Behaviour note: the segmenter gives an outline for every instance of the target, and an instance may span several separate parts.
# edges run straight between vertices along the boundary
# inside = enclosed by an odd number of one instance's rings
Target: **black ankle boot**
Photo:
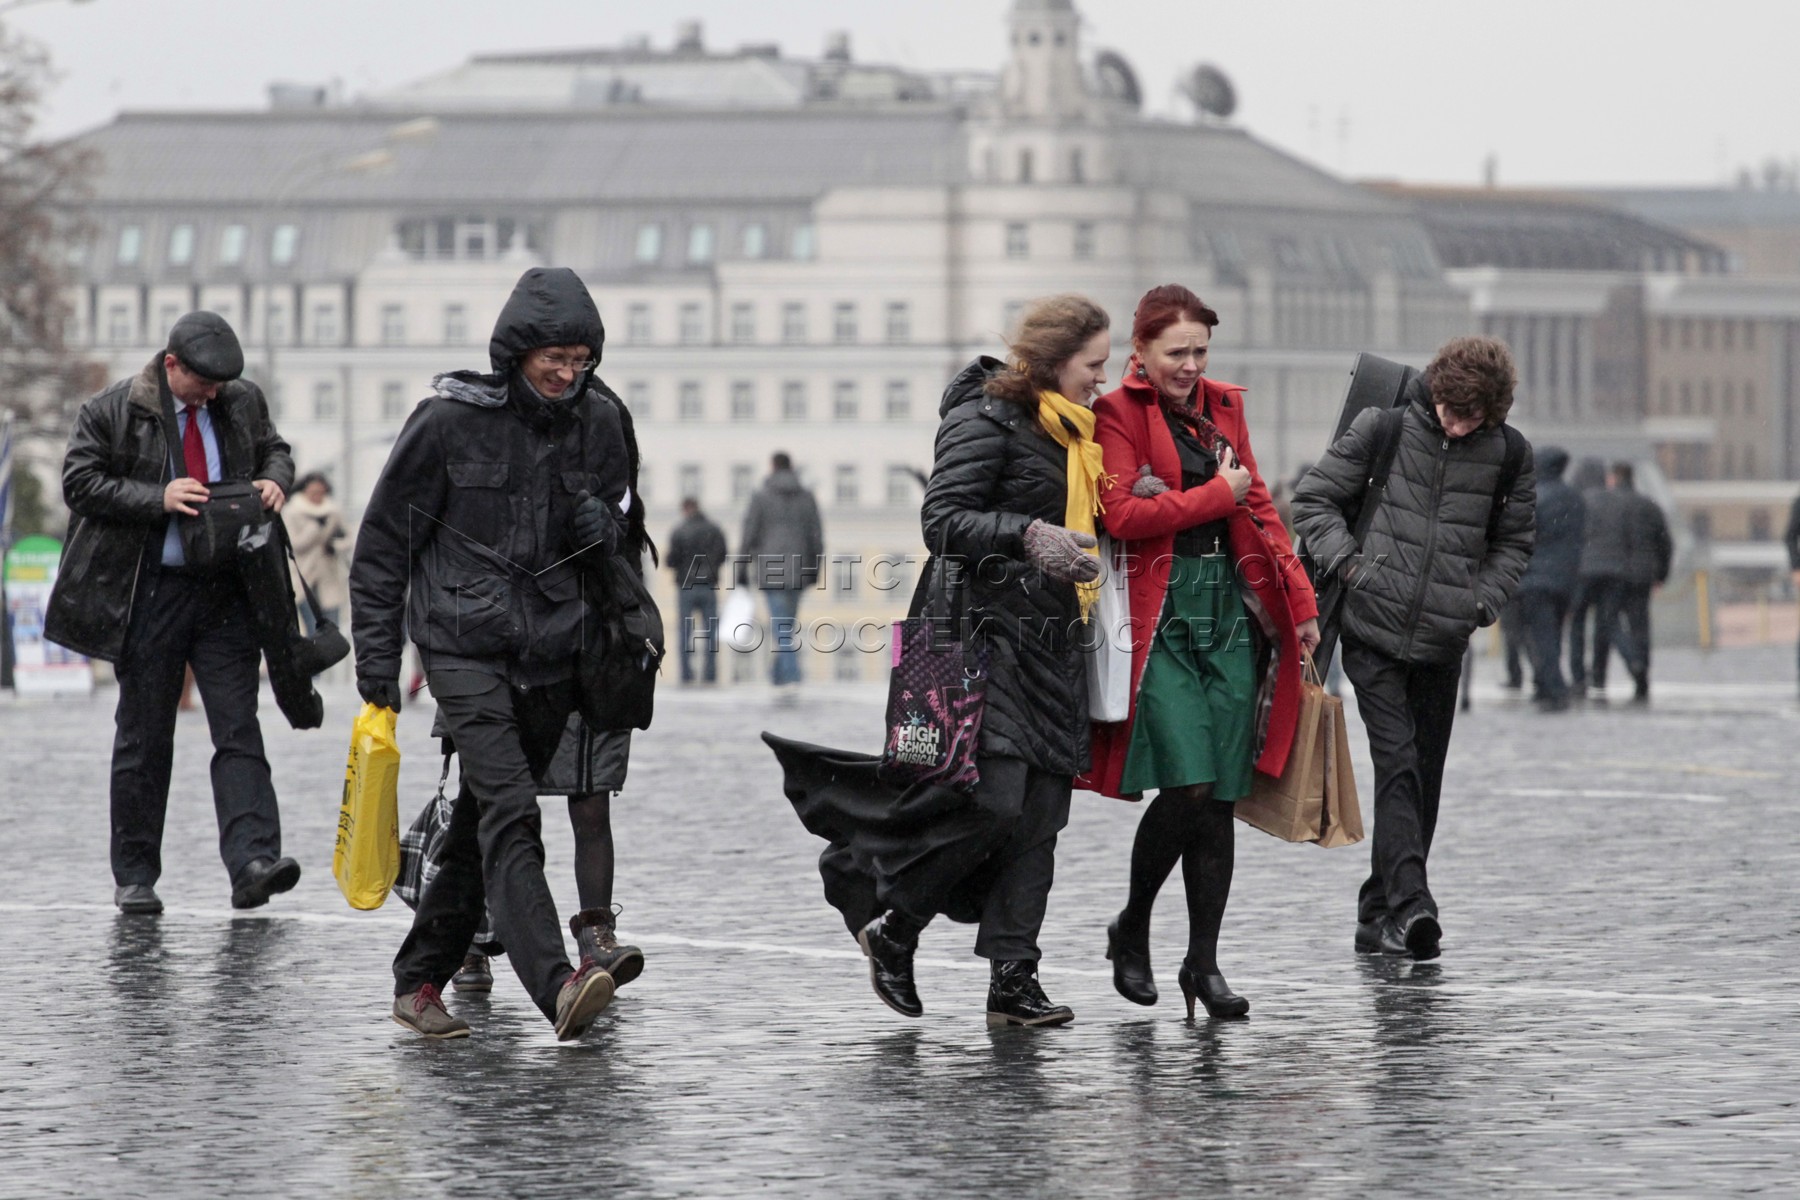
[[[1124,913],[1108,926],[1108,946],[1106,958],[1113,963],[1113,985],[1121,996],[1136,1004],[1150,1006],[1157,1003],[1158,995],[1151,968],[1147,930],[1144,937],[1127,941],[1121,936],[1120,928]]]
[[[1189,1020],[1193,1019],[1195,999],[1199,1000],[1213,1019],[1232,1019],[1247,1016],[1250,1005],[1246,999],[1232,992],[1221,974],[1198,974],[1184,961],[1177,976],[1187,1005]]]
[[[898,914],[891,912],[873,920],[858,933],[857,939],[869,961],[871,982],[877,996],[893,1010],[907,1017],[920,1017],[923,1011],[914,982],[913,963],[919,932],[917,928]]]
[[[644,957],[640,949],[629,945],[621,946],[616,939],[616,912],[605,909],[586,909],[571,917],[570,928],[576,939],[581,956],[612,976],[615,987],[622,986],[638,977],[643,969]]]
[[[987,1004],[987,1022],[989,1026],[1051,1026],[1064,1024],[1073,1020],[1074,1014],[1070,1008],[1052,1003],[1044,993],[1037,977],[1036,962],[1029,960],[994,960],[991,966],[991,981]]]

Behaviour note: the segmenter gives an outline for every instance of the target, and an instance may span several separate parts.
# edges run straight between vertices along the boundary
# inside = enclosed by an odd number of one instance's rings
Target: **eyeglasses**
[[[553,371],[568,370],[578,374],[588,371],[597,366],[597,359],[571,359],[558,355],[540,353],[535,356],[539,364]]]

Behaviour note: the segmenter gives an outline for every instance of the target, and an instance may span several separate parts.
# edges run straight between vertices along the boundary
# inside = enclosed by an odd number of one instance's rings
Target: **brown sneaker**
[[[444,1039],[467,1037],[472,1032],[468,1023],[448,1012],[436,987],[426,983],[415,992],[395,997],[392,1016],[395,1021],[427,1038]]]
[[[450,980],[450,986],[461,993],[488,993],[492,991],[493,979],[489,956],[476,952],[470,952]]]
[[[610,911],[606,909],[585,909],[571,917],[570,926],[583,958],[590,960],[613,977],[615,990],[637,978],[643,970],[644,958],[642,951],[635,946],[619,944],[616,938],[616,913],[621,910],[616,908]]]
[[[559,1041],[571,1041],[580,1038],[594,1021],[610,1004],[614,994],[614,979],[605,971],[585,958],[572,973],[559,992],[556,1004],[555,1030]]]

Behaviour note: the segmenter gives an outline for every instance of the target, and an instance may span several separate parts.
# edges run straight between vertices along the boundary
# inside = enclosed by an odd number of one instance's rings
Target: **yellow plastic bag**
[[[333,860],[334,876],[352,908],[369,911],[382,905],[399,873],[400,862],[397,792],[400,756],[395,738],[396,712],[365,703],[353,727]]]

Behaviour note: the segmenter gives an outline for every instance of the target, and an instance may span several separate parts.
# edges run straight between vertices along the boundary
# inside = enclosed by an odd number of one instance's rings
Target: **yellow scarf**
[[[1067,499],[1063,527],[1091,535],[1096,535],[1095,515],[1102,511],[1099,494],[1109,481],[1104,470],[1102,450],[1094,440],[1096,418],[1092,410],[1051,391],[1040,391],[1037,415],[1040,426],[1067,451]],[[1099,593],[1098,581],[1076,585],[1081,614],[1084,622]],[[1098,555],[1096,548],[1088,552]]]

